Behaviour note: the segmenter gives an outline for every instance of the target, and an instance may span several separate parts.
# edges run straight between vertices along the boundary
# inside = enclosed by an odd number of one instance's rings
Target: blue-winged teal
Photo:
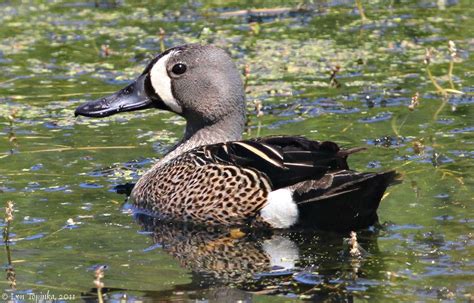
[[[386,188],[394,180],[396,173],[392,171],[379,173],[363,173],[350,170],[346,161],[347,156],[362,149],[341,150],[334,142],[317,142],[297,136],[282,136],[241,140],[246,118],[244,90],[240,74],[231,59],[225,51],[213,46],[191,44],[169,49],[152,60],[142,73],[133,83],[114,94],[98,100],[85,103],[77,108],[75,114],[91,117],[103,117],[122,112],[151,108],[156,108],[171,111],[184,117],[187,123],[183,139],[137,181],[131,195],[135,205],[168,219],[218,225],[264,225],[275,228],[287,228],[297,226],[315,226],[320,228],[342,230],[366,227],[378,221],[376,211]]]

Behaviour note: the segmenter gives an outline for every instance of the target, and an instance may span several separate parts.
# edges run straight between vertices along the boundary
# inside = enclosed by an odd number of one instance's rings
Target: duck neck
[[[246,117],[240,113],[238,114],[230,114],[213,123],[208,124],[192,123],[193,119],[188,119],[186,126],[184,137],[157,163],[159,166],[192,149],[200,146],[219,143],[223,142],[239,140],[242,138],[242,134],[244,130]]]

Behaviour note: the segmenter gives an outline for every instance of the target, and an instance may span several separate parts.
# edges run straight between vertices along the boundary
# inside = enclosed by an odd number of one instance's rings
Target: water
[[[93,273],[97,266],[106,265],[103,291],[110,301],[163,299],[168,301],[207,300],[285,301],[303,299],[405,301],[472,300],[473,282],[473,127],[473,9],[471,1],[388,1],[364,6],[368,20],[362,22],[359,13],[349,1],[302,3],[302,10],[279,1],[259,1],[250,5],[255,8],[291,8],[283,11],[243,12],[250,4],[236,2],[225,5],[219,1],[178,1],[171,4],[141,4],[132,1],[47,3],[31,5],[0,3],[0,203],[13,199],[15,209],[8,248],[3,242],[1,257],[6,279],[1,280],[3,295],[21,301],[31,301],[47,295],[66,300],[97,300]],[[246,63],[250,68],[247,84],[249,121],[246,137],[279,134],[303,134],[311,138],[335,141],[346,147],[367,146],[369,151],[352,156],[349,164],[358,170],[399,170],[405,182],[390,188],[378,211],[383,226],[358,232],[359,245],[367,252],[360,259],[351,257],[343,235],[317,231],[264,233],[253,231],[240,238],[228,231],[198,230],[180,226],[166,225],[132,216],[122,196],[114,192],[114,186],[134,181],[181,136],[184,121],[168,113],[149,110],[100,119],[74,118],[73,111],[80,103],[116,91],[138,75],[152,56],[160,52],[159,27],[165,30],[164,45],[170,47],[186,42],[212,43],[227,49],[243,71]],[[435,50],[429,69],[440,86],[465,92],[442,97],[428,77],[424,61],[426,47]],[[447,41],[455,41],[457,49],[450,85],[449,66],[451,59]],[[420,104],[411,112],[408,105],[418,91]],[[256,116],[254,100],[262,101],[263,117]],[[330,75],[336,68],[336,81],[330,85]]]

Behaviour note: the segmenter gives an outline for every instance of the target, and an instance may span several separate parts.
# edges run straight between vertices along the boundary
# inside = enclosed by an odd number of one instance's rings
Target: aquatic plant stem
[[[454,42],[453,44],[451,40],[449,48],[451,54],[451,58],[448,73],[448,78],[451,88],[443,88],[436,80],[433,76],[429,68],[429,65],[432,59],[432,49],[426,49],[424,63],[425,61],[427,74],[430,80],[435,87],[438,92],[445,96],[449,93],[460,94],[464,94],[464,92],[455,89],[454,84],[452,80],[452,74],[454,66],[454,57],[456,56]]]
[[[13,220],[13,211],[14,211],[13,207],[14,205],[12,201],[8,201],[6,202],[5,213],[5,224],[6,222],[3,232],[3,239],[5,244],[7,244],[9,241],[9,237],[10,225]]]
[[[95,271],[95,278],[94,283],[97,289],[98,301],[99,303],[103,303],[104,302],[102,292],[102,288],[104,287],[104,283],[100,280],[105,276],[104,272],[105,266],[99,266]]]
[[[432,83],[435,87],[437,91],[444,95],[448,94],[447,93],[446,90],[439,85],[432,75],[432,74],[429,68],[427,67],[426,66],[426,70],[429,78]]]
[[[166,34],[165,30],[161,27],[159,29],[159,38],[160,48],[161,52],[164,52],[166,49],[164,41],[165,35]]]
[[[92,44],[92,46],[97,53],[99,55],[100,55],[100,51],[96,43],[94,38],[91,42]],[[86,36],[86,34],[83,35]]]
[[[5,248],[7,256],[8,265],[6,269],[5,268],[6,274],[6,280],[9,281],[10,285],[9,283],[11,289],[15,290],[17,285],[16,274],[15,268],[13,267],[11,255],[10,246],[8,243],[5,243]]]
[[[406,115],[405,118],[400,125],[398,131],[399,132],[406,122],[409,116],[410,115]]]
[[[7,258],[7,262],[11,267],[12,262],[10,250],[9,243],[10,242],[9,235],[10,227],[10,223],[11,222],[7,221],[5,226],[3,230],[3,239],[5,246]]]
[[[0,86],[1,85],[11,82],[15,81],[19,79],[21,79],[21,77],[16,77],[0,82]]]
[[[448,100],[447,95],[444,95],[443,98],[443,100],[441,104],[436,111],[433,116],[433,121],[436,121],[438,118],[439,113],[442,111],[448,102]]]
[[[97,288],[98,302],[100,303],[104,303],[103,299],[102,294],[101,288]]]
[[[397,138],[397,139],[401,137],[400,132],[401,129],[406,122],[408,118],[409,114],[407,114],[402,122],[398,128],[397,129],[397,125],[396,121],[397,119],[396,115],[392,120],[391,123],[391,127]]]
[[[368,20],[368,19],[365,14],[364,9],[362,5],[362,4],[361,0],[355,0],[357,8],[361,17],[362,21],[364,21]]]
[[[8,266],[6,269],[6,278],[10,283],[10,288],[14,290],[16,289],[17,282],[16,281],[16,273],[12,263],[11,253],[9,244],[10,242],[9,235],[11,224],[13,220],[14,205],[12,201],[7,201],[5,209],[5,226],[3,230],[3,237],[7,258]]]
[[[260,137],[261,135],[261,130],[262,124],[261,119],[258,120],[257,131],[257,137]]]
[[[451,89],[455,89],[452,77],[453,74],[454,62],[452,58],[449,65],[448,74],[448,80],[450,84]]]

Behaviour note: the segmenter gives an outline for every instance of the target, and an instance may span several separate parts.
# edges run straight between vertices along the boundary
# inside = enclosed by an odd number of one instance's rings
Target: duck
[[[137,181],[131,192],[130,198],[136,208],[163,219],[200,225],[234,227],[242,226],[275,229],[310,228],[339,231],[367,228],[378,222],[377,209],[388,186],[396,182],[398,175],[394,170],[379,172],[360,172],[350,169],[347,161],[347,157],[366,148],[342,149],[335,142],[311,140],[301,135],[287,135],[242,139],[246,121],[246,105],[244,87],[240,72],[227,52],[217,46],[198,44],[186,44],[171,48],[154,57],[135,81],[111,95],[79,105],[75,111],[75,116],[101,118],[125,112],[149,109],[168,111],[183,117],[186,121],[183,137]]]

